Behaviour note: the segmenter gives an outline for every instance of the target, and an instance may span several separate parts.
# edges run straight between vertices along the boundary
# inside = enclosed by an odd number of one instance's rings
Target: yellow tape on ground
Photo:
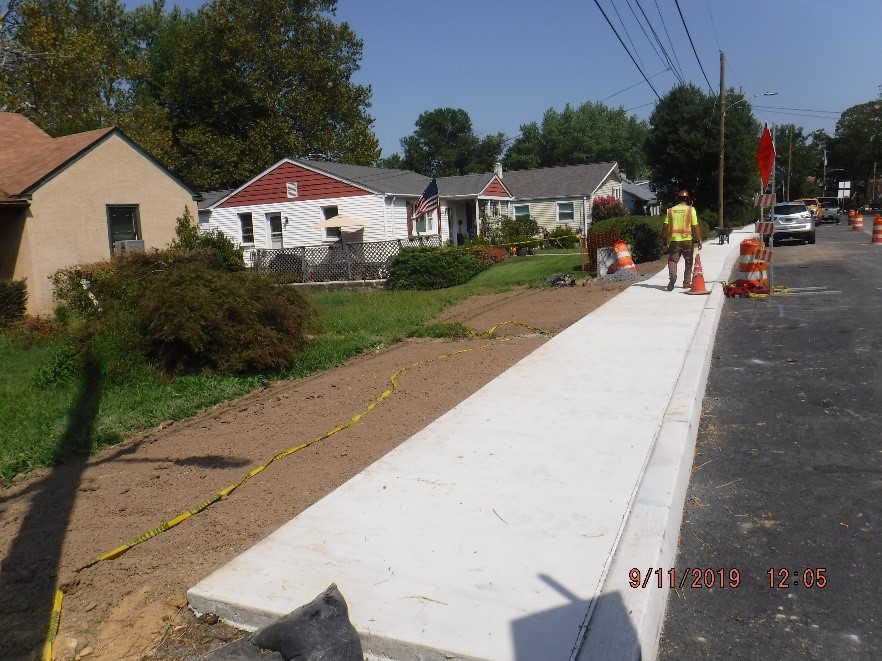
[[[354,425],[396,390],[398,377],[403,373],[412,368],[456,355],[486,348],[502,342],[510,341],[510,338],[501,338],[477,347],[463,349],[418,362],[400,369],[390,377],[391,387],[385,391],[368,405],[365,409],[354,416],[346,423],[338,426],[316,438],[280,452],[263,464],[253,469],[237,482],[228,486],[195,507],[182,513],[174,518],[114,549],[95,558],[73,571],[78,572],[107,560],[115,559],[134,547],[176,526],[192,516],[201,512],[228,495],[248,480],[257,475],[274,462],[306,448]],[[544,332],[513,320],[504,323],[518,324],[539,332]],[[491,335],[500,324],[485,332],[475,336]]]
[[[62,606],[63,598],[63,591],[57,590],[55,594],[46,640],[44,645],[42,657],[43,661],[52,661],[53,653],[53,645],[59,629]]]
[[[359,422],[363,417],[396,391],[398,376],[410,369],[461,354],[491,347],[497,344],[510,341],[510,337],[496,339],[478,347],[462,349],[411,364],[396,371],[390,378],[391,387],[385,390],[362,411],[353,416],[347,423],[335,427],[324,434],[309,441],[279,452],[265,463],[251,470],[239,481],[226,487],[205,501],[155,528],[75,569],[76,573],[104,561],[115,559],[134,547],[174,527],[227,496],[248,480],[257,475],[274,462],[293,454],[352,426]],[[63,592],[59,589],[56,593],[47,639],[44,646],[43,661],[52,661],[52,649],[60,621]],[[538,333],[545,333],[545,331],[514,320],[509,320],[491,328],[484,333],[468,328],[474,337],[492,336],[498,327],[508,324],[516,324]]]

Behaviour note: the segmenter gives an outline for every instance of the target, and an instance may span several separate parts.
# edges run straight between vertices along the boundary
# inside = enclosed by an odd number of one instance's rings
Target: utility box
[[[144,253],[145,251],[144,240],[124,240],[122,241],[115,241],[113,244],[113,254],[118,255],[136,252]]]

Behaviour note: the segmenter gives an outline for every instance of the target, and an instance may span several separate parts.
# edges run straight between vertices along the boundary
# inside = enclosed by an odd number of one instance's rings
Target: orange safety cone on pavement
[[[691,288],[686,294],[697,295],[705,295],[710,293],[710,291],[706,289],[701,262],[700,255],[696,254],[694,261]]]
[[[871,244],[882,244],[882,217],[879,213],[875,213],[874,219],[872,237]]]
[[[863,216],[859,212],[855,212],[854,218],[853,220],[852,229],[856,231],[863,231]]]

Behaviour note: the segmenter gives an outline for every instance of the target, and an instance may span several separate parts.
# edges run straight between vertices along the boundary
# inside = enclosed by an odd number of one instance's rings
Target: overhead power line
[[[639,0],[634,0],[652,34],[656,43],[661,51],[664,55],[663,61],[671,70],[681,85],[685,83],[681,73],[676,68],[670,54],[667,51],[660,39]]]
[[[703,66],[699,57],[684,17],[678,0],[674,0],[684,28],[700,69],[708,86],[711,95],[714,95],[713,89],[705,72]]]
[[[657,91],[643,70],[637,62],[634,57],[628,49],[621,37],[600,4],[598,0],[594,0],[596,5],[621,44],[640,73],[655,95],[660,100],[661,98]]]
[[[684,77],[682,73],[682,67],[679,61],[669,32],[665,22],[657,0],[654,0],[660,18],[670,46],[673,57],[677,65],[677,69],[679,72],[678,80],[685,81]]]

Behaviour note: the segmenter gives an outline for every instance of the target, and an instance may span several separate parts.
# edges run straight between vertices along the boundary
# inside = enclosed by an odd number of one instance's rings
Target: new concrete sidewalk
[[[313,599],[335,582],[350,606],[350,616],[369,658],[414,659],[654,659],[667,590],[629,588],[628,570],[672,567],[712,346],[723,298],[720,280],[727,280],[746,232],[735,232],[726,246],[708,242],[700,253],[709,296],[689,296],[680,288],[667,292],[667,271],[635,284],[554,338],[413,437],[189,591],[190,606],[197,612],[213,612],[245,629],[263,626]]]

